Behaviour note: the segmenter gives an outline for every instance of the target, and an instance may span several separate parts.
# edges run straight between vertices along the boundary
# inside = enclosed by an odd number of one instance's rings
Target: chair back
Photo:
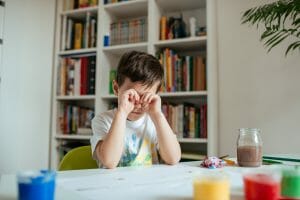
[[[83,146],[75,148],[68,152],[63,158],[58,168],[59,171],[70,170],[89,169],[99,168],[95,160],[94,161],[92,157],[91,146],[89,145],[87,146]]]

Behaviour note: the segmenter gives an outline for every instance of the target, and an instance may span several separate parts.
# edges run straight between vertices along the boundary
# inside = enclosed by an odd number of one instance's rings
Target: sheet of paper
[[[118,199],[126,197],[126,198],[143,199],[191,199],[193,195],[193,181],[195,177],[201,175],[203,173],[209,173],[213,171],[198,167],[179,165],[175,166],[158,166],[146,168],[129,168],[125,171],[120,171],[116,170],[112,174],[110,170],[105,170],[100,173],[90,174],[85,176],[75,177],[59,178],[57,181],[57,186],[76,193],[85,199],[95,200],[100,198],[105,199]],[[242,179],[240,173],[237,171],[226,172],[227,170],[220,169],[229,175],[232,184],[231,189],[237,193],[240,193]]]

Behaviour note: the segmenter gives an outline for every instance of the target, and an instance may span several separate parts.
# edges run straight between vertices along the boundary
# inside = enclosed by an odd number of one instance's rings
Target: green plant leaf
[[[278,1],[260,6],[255,7],[247,10],[242,14],[242,24],[248,24],[253,26],[256,25],[257,29],[261,23],[265,29],[261,35],[260,40],[264,42],[264,46],[268,48],[268,52],[273,48],[282,42],[287,38],[294,37],[297,41],[290,44],[286,50],[286,54],[293,50],[299,49],[299,45],[300,37],[300,0],[278,0]]]

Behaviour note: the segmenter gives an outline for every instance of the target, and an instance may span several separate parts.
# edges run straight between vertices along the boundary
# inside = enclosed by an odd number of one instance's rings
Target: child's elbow
[[[104,167],[109,169],[113,169],[117,167],[118,164],[119,163],[111,159],[104,157],[106,156],[101,155],[99,158],[99,159]]]
[[[117,167],[118,163],[118,162],[108,159],[101,159],[101,161],[102,165],[109,169],[113,169]]]
[[[165,161],[168,165],[175,165],[179,163],[180,159],[180,157],[175,157],[173,158],[169,158],[169,159]]]
[[[107,164],[102,164],[108,169],[115,169],[117,166],[117,164],[113,163],[105,163]]]

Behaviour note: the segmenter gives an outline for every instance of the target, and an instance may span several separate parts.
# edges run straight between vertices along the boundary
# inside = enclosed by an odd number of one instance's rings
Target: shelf
[[[202,160],[207,156],[193,153],[182,153],[181,156],[182,159],[186,159],[197,160]]]
[[[148,7],[147,9],[148,1],[146,0],[130,0],[132,1],[127,1],[116,3],[112,3],[104,5],[104,9],[108,12],[116,17],[121,18],[136,17],[146,16],[147,15]]]
[[[72,50],[60,51],[59,54],[61,56],[66,56],[70,55],[83,54],[93,53],[96,54],[97,50],[97,48],[87,48],[85,49],[80,49]]]
[[[206,8],[206,1],[204,0],[156,0],[157,3],[160,8],[165,12],[174,12],[178,11],[191,10],[203,8]]]
[[[205,96],[207,95],[207,91],[184,91],[182,92],[166,92],[160,93],[158,94],[162,97],[196,97]]]
[[[55,135],[55,139],[61,139],[76,140],[89,140],[91,137],[91,135],[66,135],[68,134],[64,135],[60,134],[61,135],[56,134],[58,135]]]
[[[134,50],[139,51],[147,52],[147,42],[143,42],[141,43],[137,43],[127,44],[117,45],[105,47],[103,47],[103,50],[104,52],[113,54],[120,55],[124,54],[126,52]]]
[[[157,48],[171,48],[177,50],[191,50],[198,49],[202,47],[205,47],[207,39],[207,37],[205,36],[196,36],[198,37],[193,37],[183,38],[168,40],[163,40],[159,41],[154,44]]]
[[[57,95],[56,100],[62,100],[60,101],[67,100],[95,100],[95,95],[84,95],[82,96],[58,96]]]
[[[116,100],[117,98],[118,97],[112,94],[110,95],[105,95],[101,96],[102,99],[107,100]]]
[[[96,14],[97,14],[98,10],[98,6],[94,6],[92,7],[83,8],[72,10],[64,11],[60,14],[63,16],[67,16],[69,17],[80,18],[85,17],[86,13],[89,12],[93,15]]]
[[[205,138],[178,138],[178,141],[181,143],[207,143],[207,139]]]

